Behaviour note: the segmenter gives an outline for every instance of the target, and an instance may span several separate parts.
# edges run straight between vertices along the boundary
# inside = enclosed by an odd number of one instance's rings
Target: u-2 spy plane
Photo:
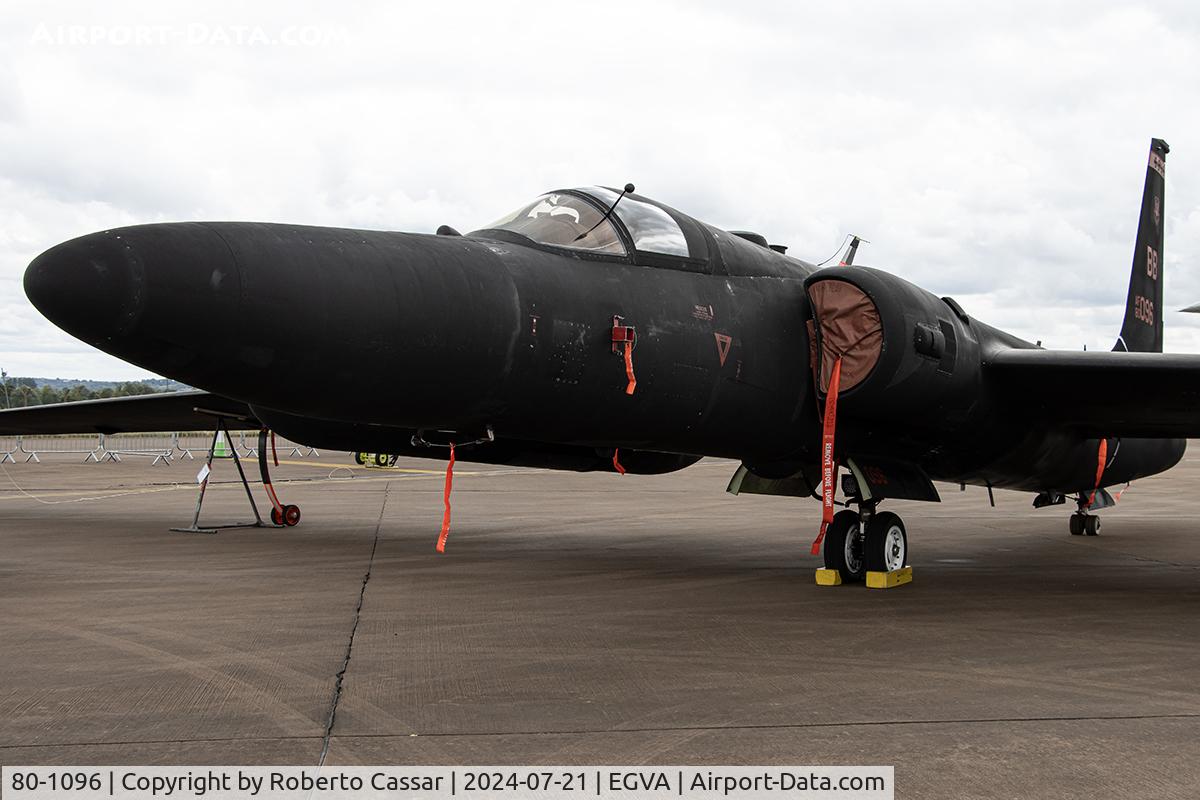
[[[1105,489],[1166,470],[1181,460],[1187,436],[1200,434],[1200,356],[1163,354],[1162,274],[1165,141],[1152,139],[1123,325],[1112,352],[1051,351],[973,319],[956,303],[884,271],[851,264],[818,269],[754,233],[721,230],[637,193],[596,187],[554,191],[466,236],[444,225],[436,235],[244,222],[190,222],[141,225],[97,232],[55,246],[33,259],[23,279],[27,296],[44,315],[77,338],[138,366],[199,388],[195,391],[0,412],[0,434],[190,430],[209,425],[201,410],[229,414],[315,447],[445,459],[456,442],[459,460],[569,470],[652,474],[684,469],[706,455],[739,460],[729,491],[819,498],[825,565],[852,581],[868,571],[899,571],[908,561],[907,535],[901,517],[877,507],[887,499],[938,501],[937,481],[1029,491],[1038,507],[1074,502],[1070,533],[1097,534],[1096,510],[1114,502]],[[845,509],[834,514],[838,467]]]

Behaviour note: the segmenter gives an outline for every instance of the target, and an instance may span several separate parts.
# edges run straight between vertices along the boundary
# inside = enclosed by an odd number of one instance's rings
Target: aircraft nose
[[[209,223],[160,223],[119,228],[86,235],[57,245],[35,258],[25,271],[25,293],[40,312],[68,333],[113,355],[153,371],[178,370],[197,359],[197,343],[215,331],[229,330],[238,317],[241,282],[237,264],[220,233]]]
[[[270,408],[315,416],[344,413],[354,420],[398,424],[479,417],[494,387],[507,381],[519,326],[519,300],[515,283],[494,244],[470,238],[259,223],[191,222],[133,226],[95,233],[60,244],[35,258],[25,273],[25,291],[34,305],[60,328],[118,358],[191,385]]]
[[[127,331],[136,320],[140,310],[143,287],[143,276],[140,262],[130,242],[115,231],[105,231],[70,240],[51,248],[35,258],[24,273],[25,294],[41,313],[69,333],[93,345],[102,344]]]

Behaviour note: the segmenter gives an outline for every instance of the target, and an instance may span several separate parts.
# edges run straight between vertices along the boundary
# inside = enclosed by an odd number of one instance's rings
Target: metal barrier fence
[[[275,441],[275,449],[277,453],[289,457],[321,456],[315,448],[302,445],[277,435]],[[238,437],[239,454],[248,457],[257,457],[258,431],[241,431],[236,433]],[[236,435],[232,431],[231,436]]]
[[[84,462],[93,461],[99,462],[103,452],[103,436],[99,434],[39,436],[18,436],[18,451],[25,456],[24,462],[41,463],[40,454],[85,454]]]
[[[14,454],[20,451],[20,437],[12,436],[0,437],[0,464],[9,463],[16,463]]]
[[[198,432],[178,432],[174,434],[174,448],[179,457],[186,460],[194,460],[196,452],[205,457],[212,442],[212,432],[196,431]]]
[[[123,456],[140,456],[153,458],[152,465],[162,464],[166,465],[170,463],[175,446],[176,435],[171,433],[123,433],[119,434],[101,435],[102,460],[120,462]]]
[[[208,449],[213,443],[213,431],[194,431],[192,432],[176,432],[175,448],[184,459],[194,459],[197,454],[207,458]],[[217,457],[228,455],[229,449],[235,449],[240,457],[253,457],[257,455],[256,446],[247,444],[248,440],[256,443],[258,431],[248,431],[230,430],[228,442],[222,433],[217,439]]]
[[[84,462],[121,462],[124,456],[153,458],[152,463],[168,465],[175,459],[194,460],[197,455],[206,459],[212,440],[212,431],[165,433],[138,433],[0,437],[0,463],[16,463],[16,455],[23,455],[25,462],[41,463],[41,455],[72,454],[85,455]],[[230,431],[230,441],[225,443],[226,450],[235,448],[241,457],[257,457],[257,431]],[[276,437],[276,450],[280,455],[301,458],[321,455],[318,450],[281,437]],[[220,443],[217,455],[222,455]]]

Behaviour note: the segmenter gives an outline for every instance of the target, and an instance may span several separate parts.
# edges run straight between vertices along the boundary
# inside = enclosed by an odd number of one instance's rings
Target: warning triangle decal
[[[719,358],[721,366],[724,366],[731,346],[732,337],[721,333],[713,333],[716,341]]]

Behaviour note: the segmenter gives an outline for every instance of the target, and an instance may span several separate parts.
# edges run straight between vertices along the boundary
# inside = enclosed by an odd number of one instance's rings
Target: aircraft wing
[[[198,408],[238,417],[247,417],[248,422],[231,423],[230,427],[257,427],[259,423],[246,403],[202,391],[182,391],[155,394],[42,405],[0,411],[0,436],[82,433],[104,433],[202,430],[214,428],[215,416],[197,412]]]
[[[1094,437],[1200,437],[1200,355],[1129,352],[1082,352],[1033,349],[1003,350],[985,360],[985,380],[992,385],[1007,406],[1033,421],[1074,428]]]

